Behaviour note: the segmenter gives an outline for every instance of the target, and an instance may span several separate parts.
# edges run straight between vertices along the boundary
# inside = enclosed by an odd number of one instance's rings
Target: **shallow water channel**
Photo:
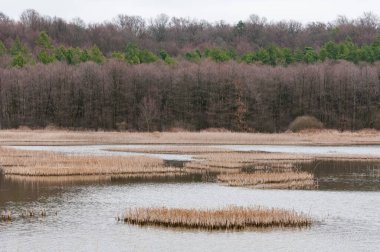
[[[372,162],[348,162],[317,161],[307,164],[298,164],[297,169],[310,171],[314,173],[319,183],[319,190],[258,190],[225,186],[214,183],[205,182],[203,174],[185,176],[174,178],[148,179],[102,179],[97,177],[72,180],[63,178],[40,179],[0,178],[0,210],[7,209],[13,212],[16,217],[12,222],[0,222],[0,251],[195,251],[345,251],[380,251],[380,163]],[[159,206],[193,208],[209,208],[222,207],[226,205],[279,207],[303,212],[311,215],[317,222],[309,228],[301,229],[280,229],[257,231],[215,232],[132,226],[119,222],[114,218],[120,216],[126,208]],[[84,154],[103,155],[108,146],[83,146],[79,147],[21,147],[25,149],[51,150],[72,154]],[[17,216],[23,208],[32,210],[46,209],[47,217],[22,218]],[[131,153],[119,153],[107,152],[107,155],[131,155]],[[167,159],[179,159],[188,160],[191,156],[184,158],[180,156]]]

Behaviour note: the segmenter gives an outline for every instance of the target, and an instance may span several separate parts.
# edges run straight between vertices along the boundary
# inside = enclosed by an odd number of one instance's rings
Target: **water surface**
[[[380,164],[376,162],[318,161],[311,163],[299,163],[295,169],[313,172],[319,184],[319,190],[257,190],[245,188],[231,187],[205,182],[203,174],[192,174],[179,177],[142,179],[144,178],[115,179],[98,177],[32,179],[16,177],[0,177],[0,210],[5,209],[11,210],[16,217],[12,223],[0,223],[0,251],[184,251],[278,251],[380,251]],[[218,232],[208,232],[197,230],[183,230],[152,227],[140,227],[118,222],[115,217],[120,216],[127,207],[156,207],[210,208],[223,207],[228,205],[277,207],[294,210],[310,214],[317,222],[308,229],[279,229],[260,231]],[[31,150],[52,150],[68,154],[105,155],[104,149],[126,147],[130,146],[107,146],[45,147],[20,147]],[[21,219],[17,216],[22,209],[46,209],[47,217]],[[337,151],[356,153],[366,153],[370,148],[361,149],[348,147]],[[135,155],[136,153],[121,153],[107,152],[108,155]],[[187,160],[182,154],[171,160]],[[328,148],[322,152],[329,152]]]
[[[0,228],[1,251],[28,251],[32,250],[45,251],[83,251],[87,250],[110,251],[181,251],[185,248],[190,251],[250,251],[254,250],[287,251],[309,251],[313,250],[330,251],[375,251],[380,249],[380,219],[378,210],[380,206],[380,192],[332,191],[303,191],[257,190],[228,187],[210,183],[179,183],[173,182],[155,183],[151,182],[143,183],[106,182],[59,184],[30,183],[24,182],[19,186],[17,194],[30,195],[25,198],[15,196],[1,206],[16,212],[21,208],[46,208],[49,216],[35,220],[16,220],[12,223],[1,223]],[[268,230],[264,231],[214,232],[177,230],[153,227],[141,227],[116,222],[115,217],[129,207],[145,207],[158,206],[196,208],[212,208],[233,205],[243,206],[258,205],[291,209],[308,213],[318,221],[312,227],[304,229]],[[8,190],[9,183],[2,181],[1,195]]]

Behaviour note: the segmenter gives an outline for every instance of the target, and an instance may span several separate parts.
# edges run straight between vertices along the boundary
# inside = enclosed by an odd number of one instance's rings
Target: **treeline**
[[[253,15],[247,20],[232,24],[227,24],[222,21],[211,24],[205,21],[180,18],[170,18],[163,14],[149,20],[136,16],[119,15],[113,20],[95,24],[86,24],[78,18],[70,22],[57,17],[44,16],[33,10],[25,10],[17,21],[11,19],[4,14],[0,12],[0,66],[4,67],[13,66],[22,66],[39,62],[46,64],[56,61],[65,61],[69,64],[77,64],[89,61],[101,63],[108,59],[114,58],[126,61],[131,64],[148,63],[162,60],[171,65],[178,60],[185,59],[196,62],[206,58],[221,62],[232,60],[249,63],[259,62],[272,65],[286,65],[299,62],[310,63],[322,61],[327,59],[338,60],[342,59],[356,63],[361,62],[374,62],[380,59],[380,21],[374,14],[367,13],[356,19],[348,19],[342,16],[330,23],[313,22],[305,25],[295,21],[269,22],[264,18]]]
[[[288,67],[238,63],[234,61],[219,63],[207,60],[197,63],[186,61],[179,61],[173,66],[160,61],[149,64],[127,64],[118,60],[109,60],[101,64],[89,62],[72,65],[61,62],[55,62],[47,65],[39,64],[22,68],[0,68],[0,120],[1,128],[15,128],[23,125],[31,127],[44,127],[50,124],[70,128],[136,130],[142,131],[167,130],[178,127],[191,130],[198,130],[208,128],[223,128],[239,131],[251,131],[274,132],[286,130],[290,122],[299,115],[312,115],[322,121],[326,127],[350,130],[365,128],[380,128],[380,65],[363,63],[355,64],[345,61],[330,61],[312,64],[293,64]]]
[[[96,45],[86,49],[60,46],[56,47],[52,44],[51,40],[46,32],[41,32],[35,42],[34,53],[31,53],[18,37],[13,42],[8,49],[0,39],[0,66],[5,67],[9,66],[18,67],[22,67],[28,64],[42,63],[47,64],[57,61],[62,61],[68,64],[73,65],[89,61],[92,61],[100,64],[109,59],[116,59],[131,64],[152,63],[161,60],[168,64],[174,64],[179,60],[186,60],[194,62],[200,62],[201,60],[210,59],[216,62],[223,62],[231,60],[247,63],[260,63],[274,66],[279,65],[287,65],[295,63],[304,63],[309,64],[317,62],[323,62],[327,60],[344,60],[356,63],[363,62],[367,62],[371,63],[380,60],[380,36],[376,37],[371,44],[359,46],[350,39],[346,39],[343,43],[328,42],[318,51],[311,47],[293,50],[272,45],[260,49],[256,51],[246,53],[242,55],[238,55],[235,49],[215,48],[206,48],[203,50],[198,49],[187,52],[183,55],[174,58],[167,52],[163,50],[156,54],[146,49],[142,49],[134,43],[128,43],[124,51],[115,51],[106,58],[102,52]]]

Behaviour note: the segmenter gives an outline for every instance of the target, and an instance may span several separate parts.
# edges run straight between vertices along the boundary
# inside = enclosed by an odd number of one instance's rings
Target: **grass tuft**
[[[310,217],[304,214],[300,214],[295,212],[282,209],[255,207],[241,207],[232,206],[221,209],[214,210],[208,209],[201,210],[197,209],[184,209],[156,208],[132,208],[127,210],[124,217],[124,222],[132,224],[143,225],[152,225],[168,227],[174,227],[194,229],[219,230],[235,230],[251,228],[295,227],[303,227],[311,225],[313,221]]]
[[[313,174],[305,172],[260,172],[256,173],[248,173],[222,174],[217,177],[219,182],[228,184],[230,186],[246,186],[258,188],[288,189],[312,189],[316,187]]]

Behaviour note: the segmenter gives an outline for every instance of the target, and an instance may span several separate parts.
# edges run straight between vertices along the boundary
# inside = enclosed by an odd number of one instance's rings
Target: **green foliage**
[[[22,67],[28,63],[27,59],[25,55],[21,53],[17,53],[19,54],[14,55],[12,59],[11,64],[14,67]]]
[[[153,53],[147,50],[141,50],[139,54],[139,58],[141,63],[151,63],[157,61],[159,58]]]
[[[275,65],[283,63],[283,56],[282,52],[280,48],[274,45],[271,45],[266,49],[268,53],[269,59],[269,64],[275,66]]]
[[[282,50],[282,54],[284,59],[285,66],[286,65],[292,64],[295,61],[294,56],[291,50],[292,49],[287,48],[283,48]]]
[[[241,36],[245,33],[246,29],[246,26],[244,22],[240,20],[234,28],[235,32],[240,36]]]
[[[1,40],[0,41],[0,56],[4,56],[2,55],[6,54],[7,50],[5,46]]]
[[[37,38],[36,43],[38,47],[37,60],[42,63],[44,64],[48,64],[54,62],[56,59],[53,49],[53,47],[50,41],[50,39],[47,33],[43,31],[44,32],[40,32],[38,39]]]
[[[55,57],[58,61],[62,61],[66,60],[66,50],[63,46],[59,46],[61,47],[55,48],[53,53]]]
[[[325,61],[327,58],[327,52],[325,48],[322,48],[319,53],[319,58],[321,61]]]
[[[52,54],[45,49],[42,50],[38,53],[37,58],[40,62],[44,64],[48,64],[54,62],[55,60],[55,56],[56,55]]]
[[[170,65],[175,64],[175,60],[164,50],[161,50],[160,52],[160,56],[162,60],[166,63]]]
[[[28,63],[31,62],[30,58],[31,58],[26,47],[25,46],[18,37],[14,40],[14,41],[10,50],[11,55],[12,55],[11,65],[15,67],[22,67]]]
[[[198,62],[205,58],[208,58],[216,62],[225,62],[231,60],[235,60],[249,64],[256,62],[272,66],[281,65],[286,66],[296,62],[310,64],[320,61],[331,60],[345,60],[356,63],[363,62],[367,62],[372,63],[380,60],[380,35],[378,35],[371,44],[361,45],[355,44],[349,36],[344,42],[338,43],[331,41],[327,42],[319,51],[312,47],[298,48],[294,50],[284,47],[280,47],[273,44],[264,48],[238,56],[235,50],[222,48],[207,48],[202,52],[197,49],[193,51],[185,53],[183,57],[187,60],[193,62]],[[92,61],[100,64],[104,62],[106,58],[98,47],[94,46],[88,49],[59,47],[54,47],[47,33],[42,31],[36,41],[37,49],[34,56],[28,52],[27,48],[18,37],[13,42],[12,47],[8,50],[0,40],[0,56],[9,53],[12,57],[12,65],[20,67],[34,62],[33,59],[46,64],[52,63],[56,60],[61,61],[65,61],[69,64],[77,64],[83,62]],[[137,44],[129,42],[124,52],[113,52],[111,57],[132,64],[152,63],[160,59],[168,64],[176,64],[175,59],[165,51],[161,51],[158,56],[149,50],[139,48]],[[244,22],[240,22],[235,26],[236,32],[243,32],[246,28]]]
[[[269,54],[267,50],[265,49],[259,49],[261,50],[257,51],[256,56],[258,61],[262,62],[264,64],[271,64],[271,59]]]
[[[320,61],[324,61],[328,59],[333,60],[345,60],[356,63],[360,61],[368,62],[372,63],[380,59],[380,37],[379,35],[371,45],[364,45],[360,47],[354,43],[351,38],[348,37],[343,43],[336,43],[331,41],[327,43],[321,48],[319,52],[315,51],[315,49],[311,47],[306,47],[302,50],[297,48],[294,52],[288,48],[282,48],[272,45],[266,48],[262,48],[255,52],[250,52],[245,54],[241,57],[241,61],[247,63],[259,62],[270,65],[287,65],[296,62],[311,64]]]
[[[120,52],[113,52],[112,54],[112,58],[122,61],[123,61],[125,60],[124,53]]]
[[[85,49],[81,51],[80,54],[80,61],[82,62],[86,62],[90,60],[90,56],[87,50]]]
[[[337,60],[338,58],[339,53],[339,49],[337,44],[331,41],[327,43],[326,43],[324,47],[324,48],[326,51],[326,55],[328,59],[332,59]]]
[[[48,35],[45,31],[41,31],[43,32],[40,32],[39,36],[36,42],[37,45],[42,48],[49,49],[53,48],[52,44]]]
[[[64,51],[64,55],[67,63],[72,65],[77,64],[81,62],[81,55],[82,53],[80,49],[78,48],[69,48]]]
[[[375,55],[373,51],[371,46],[365,45],[367,46],[363,46],[361,49],[360,48],[358,53],[359,55],[359,59],[362,61],[373,63],[375,60]]]
[[[254,52],[250,52],[245,54],[241,57],[241,61],[242,61],[249,64],[254,62],[257,61],[257,58],[255,53]]]
[[[185,59],[193,62],[199,62],[201,60],[202,56],[201,52],[197,49],[193,52],[188,52],[184,55]]]
[[[372,44],[372,48],[374,55],[375,60],[380,60],[380,35],[378,36],[377,36]]]
[[[296,49],[294,53],[294,61],[297,62],[302,62],[304,58],[304,54],[303,50],[299,49]]]
[[[139,64],[141,63],[139,55],[140,53],[140,51],[138,47],[135,43],[128,43],[127,47],[125,51],[125,60],[130,64]]]
[[[151,63],[157,61],[159,58],[153,53],[147,50],[142,50],[134,43],[128,43],[126,50],[125,48],[124,59],[130,64],[134,64]],[[121,55],[117,54],[114,53],[114,55],[121,59]]]
[[[90,50],[88,56],[89,56],[89,60],[90,60],[99,64],[103,63],[105,58],[103,54],[97,46],[93,46]]]
[[[17,56],[18,54],[22,54],[26,55],[28,52],[27,48],[25,46],[18,37],[14,40],[14,41],[10,50],[11,55],[13,56]]]
[[[317,53],[315,52],[313,48],[309,47],[305,47],[304,50],[304,54],[303,61],[308,64],[313,63],[317,61],[318,61],[319,58]]]
[[[213,48],[209,49],[206,49],[205,52],[205,56],[217,62],[223,62],[237,58],[236,57],[236,52],[233,50],[229,50],[221,48]]]

